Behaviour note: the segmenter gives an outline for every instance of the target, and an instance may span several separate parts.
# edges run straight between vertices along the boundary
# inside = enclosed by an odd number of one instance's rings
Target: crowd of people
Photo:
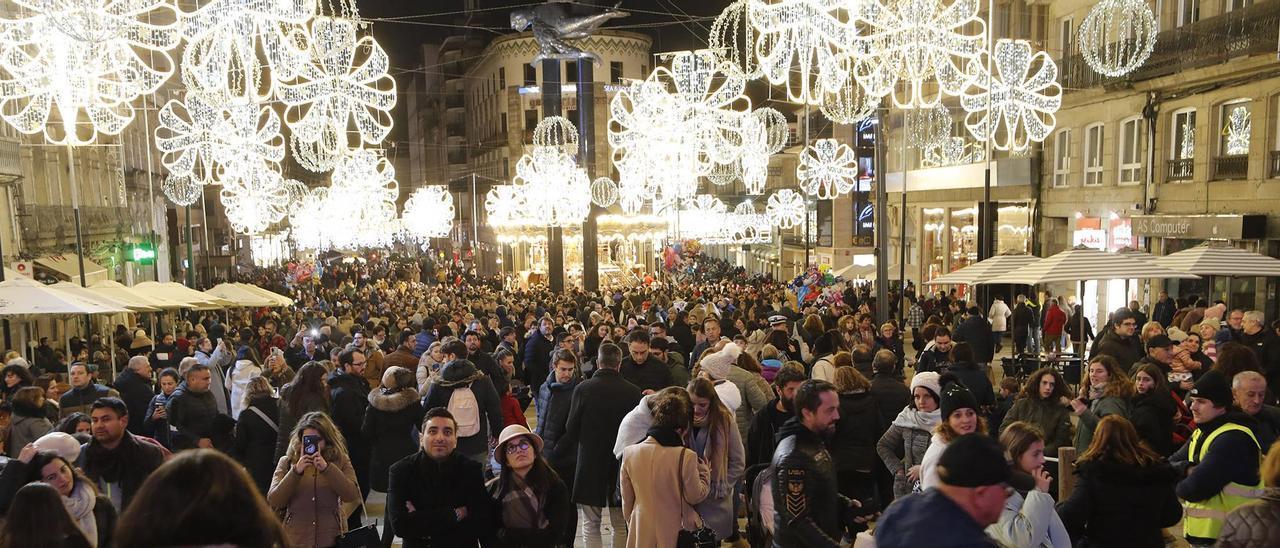
[[[94,336],[60,352],[41,342],[32,361],[12,352],[0,374],[0,442],[8,459],[0,473],[0,548],[40,546],[389,546],[398,537],[405,547],[712,546],[1112,546],[1164,546],[1176,525],[1191,546],[1280,546],[1280,451],[1270,451],[1280,432],[1275,383],[1280,381],[1280,338],[1260,313],[1161,294],[1148,315],[1137,303],[1112,313],[1095,336],[1076,303],[1046,295],[980,308],[952,293],[918,296],[907,286],[904,319],[875,324],[876,304],[868,286],[843,288],[839,299],[799,304],[792,286],[706,258],[679,281],[654,281],[596,292],[505,289],[499,280],[429,274],[415,263],[385,259],[332,265],[305,281],[266,268],[251,276],[259,285],[292,295],[296,307],[194,314],[161,327],[157,343],[138,327],[119,326],[106,346]],[[1084,361],[1078,379],[1053,366],[1001,377],[994,361],[1008,337],[1017,352],[1076,352]],[[386,493],[383,514],[369,515],[370,492]]]

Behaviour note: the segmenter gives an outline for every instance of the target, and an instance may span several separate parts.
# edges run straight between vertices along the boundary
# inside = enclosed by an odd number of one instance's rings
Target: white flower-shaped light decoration
[[[967,65],[985,51],[986,41],[985,22],[978,16],[979,0],[955,0],[948,4],[943,0],[864,0],[855,9],[855,19],[868,30],[854,38],[855,78],[871,96],[882,97],[892,94],[893,104],[898,108],[917,108],[937,105],[944,94],[959,95],[968,82]]]
[[[210,104],[199,95],[188,93],[184,101],[170,100],[158,113],[159,124],[155,131],[155,146],[162,153],[161,161],[171,174],[200,185],[216,183],[218,161],[219,144],[224,136],[224,118],[222,109]]]
[[[579,168],[572,157],[553,147],[533,147],[533,150],[521,157],[516,166],[516,182],[524,196],[525,209],[524,216],[547,226],[567,226],[581,224],[590,212],[591,197],[590,192],[591,181],[584,170]]]
[[[235,232],[252,235],[265,231],[273,224],[280,221],[285,217],[290,205],[288,191],[279,172],[266,165],[262,165],[245,174],[241,179],[225,182],[220,194],[220,200],[224,206],[227,218]]]
[[[246,166],[253,166],[264,163],[274,167],[283,161],[285,153],[284,138],[281,132],[281,123],[279,115],[269,105],[247,103],[230,105],[224,111],[224,133],[219,144],[218,157],[224,169],[237,172],[247,170]]]
[[[947,137],[941,142],[924,149],[921,163],[922,167],[941,167],[974,163],[982,161],[986,157],[982,146],[978,146],[978,143],[967,143],[964,137]]]
[[[951,133],[954,124],[949,111],[944,105],[939,104],[935,106],[903,110],[906,129],[906,137],[908,146],[922,150],[939,144],[946,140]]]
[[[287,191],[289,203],[293,206],[302,202],[310,192],[310,189],[302,182],[292,179],[286,179],[284,183]]]
[[[455,206],[446,186],[433,185],[417,188],[406,201],[401,221],[406,231],[413,237],[424,239],[446,237],[452,229],[452,223],[455,212]]]
[[[807,207],[803,196],[791,189],[780,189],[771,194],[767,201],[765,214],[768,218],[771,225],[786,230],[803,223],[806,215]]]
[[[167,198],[176,205],[180,207],[188,206],[194,203],[200,199],[202,191],[202,185],[194,180],[188,175],[176,175],[171,173],[162,184],[162,191]]]
[[[375,145],[384,140],[393,126],[390,111],[396,104],[395,80],[389,75],[390,64],[388,55],[372,36],[357,37],[357,23],[352,20],[317,16],[310,25],[310,62],[299,66],[295,78],[280,85],[281,100],[287,105],[285,116],[297,148],[308,147],[315,161],[303,163],[306,168],[327,167],[348,150],[362,144]]]
[[[839,142],[835,139],[820,139],[807,148],[800,157],[796,170],[796,176],[803,191],[815,199],[824,200],[834,199],[849,192],[856,186],[858,171],[857,159],[852,149],[847,145]]]
[[[618,201],[619,195],[618,185],[610,179],[606,177],[601,177],[594,180],[591,185],[591,202],[595,205],[602,208],[608,208]]]
[[[851,71],[846,80],[835,90],[824,94],[820,106],[821,112],[833,122],[840,124],[854,124],[874,115],[881,103],[881,98],[868,94],[863,87],[854,80]]]
[[[973,61],[973,71],[977,75],[961,99],[961,105],[967,113],[965,124],[970,133],[978,140],[990,140],[993,147],[1000,150],[1023,150],[1029,148],[1031,142],[1044,142],[1056,124],[1056,112],[1062,104],[1062,87],[1057,81],[1058,67],[1044,51],[1033,52],[1029,41],[1000,39],[995,43],[992,63],[995,68],[994,74],[987,74],[983,58]]]
[[[182,34],[188,42],[182,58],[182,80],[189,89],[207,96],[217,103],[243,102],[261,102],[275,99],[278,81],[288,79],[307,63],[307,37],[303,26],[316,11],[316,0],[211,0],[183,17]]]
[[[169,53],[180,43],[176,6],[164,0],[13,0],[14,4],[32,15],[0,21],[4,33],[0,39],[0,116],[22,134],[42,134],[47,143],[76,145],[95,142],[100,134],[117,135],[135,118],[132,102],[140,96],[153,93],[171,76],[175,66]]]
[[[484,205],[489,225],[494,226],[501,226],[514,223],[520,218],[523,207],[523,194],[518,186],[510,185],[502,185],[500,186],[493,186],[487,194]]]
[[[752,25],[759,36],[756,42],[756,51],[760,67],[768,81],[774,85],[785,85],[788,101],[798,103],[819,104],[824,93],[836,90],[847,77],[847,69],[841,60],[853,43],[855,32],[853,25],[840,19],[839,12],[847,8],[847,0],[779,0],[771,4],[757,3],[748,10]]]
[[[1153,51],[1158,31],[1157,22],[1149,6],[1142,0],[1102,0],[1092,7],[1079,27],[1079,48],[1087,64],[1095,71],[1105,76],[1114,77],[1124,76],[1141,66]]]

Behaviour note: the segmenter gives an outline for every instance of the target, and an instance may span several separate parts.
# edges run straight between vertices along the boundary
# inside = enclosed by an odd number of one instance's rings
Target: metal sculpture
[[[588,58],[598,65],[600,60],[597,55],[584,51],[569,41],[587,38],[596,32],[603,24],[612,19],[627,17],[630,13],[616,9],[622,2],[601,13],[590,15],[570,15],[569,8],[573,3],[565,2],[548,2],[542,5],[514,10],[510,16],[511,27],[515,30],[522,31],[532,28],[533,35],[540,47],[540,51],[531,64],[536,65],[544,59],[573,59]]]

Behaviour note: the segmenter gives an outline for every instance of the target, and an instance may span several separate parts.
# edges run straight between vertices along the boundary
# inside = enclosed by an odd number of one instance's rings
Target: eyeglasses
[[[520,441],[514,442],[508,442],[506,446],[506,454],[513,454],[522,451],[529,451],[532,447],[531,443],[525,439],[521,439]]]
[[[1127,322],[1122,322],[1121,326],[1124,327],[1136,327],[1136,322],[1125,321]]]

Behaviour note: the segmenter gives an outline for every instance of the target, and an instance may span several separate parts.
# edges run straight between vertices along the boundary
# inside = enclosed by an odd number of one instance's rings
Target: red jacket
[[[504,427],[512,425],[520,425],[528,428],[524,413],[517,399],[508,391],[501,399],[500,403],[503,415],[504,423]]]
[[[1045,305],[1050,307],[1046,312],[1043,328],[1043,334],[1047,336],[1060,336],[1066,323],[1066,315],[1061,308],[1055,305]]]

